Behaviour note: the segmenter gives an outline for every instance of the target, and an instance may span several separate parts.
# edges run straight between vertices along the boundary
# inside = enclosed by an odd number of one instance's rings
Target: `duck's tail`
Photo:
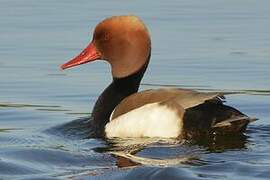
[[[238,116],[232,117],[230,118],[217,123],[212,124],[212,129],[216,132],[222,132],[222,134],[225,133],[232,132],[230,133],[237,132],[244,132],[247,126],[250,122],[253,122],[259,119],[255,118],[256,117],[249,117],[245,115],[240,115]]]

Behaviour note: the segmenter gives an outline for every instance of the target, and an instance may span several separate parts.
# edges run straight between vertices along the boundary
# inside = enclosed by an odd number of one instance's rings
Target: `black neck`
[[[147,68],[150,58],[150,54],[147,61],[140,69],[140,70],[126,77],[120,78],[113,78],[113,82],[107,87],[99,97],[94,107],[92,112],[91,123],[92,128],[94,128],[93,136],[98,137],[103,137],[104,135],[104,128],[107,123],[109,120],[111,114],[115,107],[126,97],[132,94],[137,92],[142,78]]]

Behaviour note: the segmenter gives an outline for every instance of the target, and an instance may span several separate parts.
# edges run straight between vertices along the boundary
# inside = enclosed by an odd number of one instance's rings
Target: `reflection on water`
[[[27,107],[36,108],[58,108],[61,106],[55,106],[41,105],[25,104],[9,103],[0,103],[0,109],[1,107],[4,108],[23,108]]]
[[[143,138],[113,139],[109,139],[106,147],[95,148],[95,151],[101,153],[109,153],[113,155],[117,158],[117,166],[121,167],[136,166],[140,165],[163,166],[182,165],[186,164],[201,165],[199,163],[206,164],[203,160],[199,160],[201,155],[207,153],[220,153],[233,150],[238,150],[240,151],[246,149],[246,145],[248,142],[248,138],[244,134],[239,136],[215,136],[210,138],[206,138],[194,141],[188,141],[176,139]],[[166,153],[158,154],[161,152],[155,152],[155,149],[159,149],[161,151],[166,150]],[[143,157],[140,156],[142,153]]]
[[[21,130],[18,128],[0,128],[0,133],[3,132],[8,132],[16,130]]]

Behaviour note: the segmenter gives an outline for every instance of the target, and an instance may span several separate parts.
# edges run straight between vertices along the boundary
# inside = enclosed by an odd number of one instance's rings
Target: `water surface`
[[[139,179],[144,178],[165,179],[269,179],[270,159],[269,153],[270,149],[270,78],[270,38],[269,33],[270,5],[269,1],[263,0],[255,1],[251,0],[187,1],[137,1],[133,2],[121,1],[53,1],[15,0],[9,1],[1,0],[0,13],[0,141],[0,179],[32,179],[47,178],[64,179],[68,178],[81,179]],[[63,72],[59,70],[59,65],[76,55],[90,40],[93,29],[99,21],[109,16],[121,14],[135,14],[141,17],[149,28],[152,38],[152,57],[149,68],[145,75],[141,89],[158,88],[162,86],[190,88],[205,91],[227,91],[242,92],[227,97],[227,104],[232,105],[251,116],[257,116],[259,120],[249,126],[247,132],[241,137],[222,137],[204,142],[179,142],[175,140],[150,139],[136,139],[104,141],[99,139],[86,139],[87,129],[85,123],[98,96],[111,80],[109,65],[100,61]]]

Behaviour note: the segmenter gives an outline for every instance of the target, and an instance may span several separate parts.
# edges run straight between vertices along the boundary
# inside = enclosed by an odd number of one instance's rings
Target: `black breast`
[[[91,137],[104,137],[104,128],[107,123],[109,120],[111,114],[114,109],[123,99],[132,94],[137,92],[142,78],[147,68],[149,62],[150,56],[150,54],[147,61],[140,70],[126,77],[122,78],[113,78],[113,82],[107,87],[99,97],[93,109],[90,123],[90,127],[92,130]]]

